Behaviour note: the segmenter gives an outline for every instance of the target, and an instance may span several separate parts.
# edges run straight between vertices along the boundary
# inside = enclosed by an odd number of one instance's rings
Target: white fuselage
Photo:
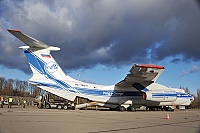
[[[63,84],[58,84],[58,81],[56,82],[52,80],[46,80],[50,82],[44,82],[38,81],[37,83],[34,79],[34,83],[38,84],[40,88],[47,91],[64,98],[73,101],[76,97],[80,97],[85,98],[102,104],[97,104],[99,105],[115,107],[119,105],[131,105],[152,106],[161,106],[178,105],[182,105],[186,106],[190,105],[193,100],[193,97],[182,90],[180,89],[172,89],[157,83],[153,83],[145,88],[148,90],[154,92],[159,92],[160,96],[158,101],[158,97],[151,97],[151,99],[147,100],[146,101],[143,97],[143,93],[146,93],[144,92],[138,91],[138,89],[134,87],[127,87],[112,85],[108,86],[93,84],[83,82],[73,79],[68,76],[66,78],[71,80],[62,80]],[[165,92],[169,92],[177,93],[172,96],[173,100],[169,100],[169,99],[168,95],[170,96],[169,93],[166,95]],[[163,90],[168,90],[164,92],[163,91]],[[31,83],[31,78],[30,81]]]

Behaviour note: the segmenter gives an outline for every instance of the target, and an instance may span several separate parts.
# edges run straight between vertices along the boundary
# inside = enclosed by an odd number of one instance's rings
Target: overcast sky
[[[197,5],[196,1],[190,0],[60,0],[56,1],[52,0],[2,0],[0,4],[0,66],[12,69],[19,69],[26,73],[30,74],[31,72],[22,52],[17,46],[25,45],[5,30],[9,28],[17,29],[49,45],[61,47],[61,51],[52,53],[61,66],[64,70],[68,72],[80,69],[91,69],[98,65],[108,66],[112,68],[118,68],[135,63],[146,63],[157,64],[167,59],[171,63],[176,64],[185,62],[191,63],[191,68],[186,69],[180,76],[185,76],[191,73],[195,73],[200,71],[200,66],[192,64],[200,61],[200,9]]]

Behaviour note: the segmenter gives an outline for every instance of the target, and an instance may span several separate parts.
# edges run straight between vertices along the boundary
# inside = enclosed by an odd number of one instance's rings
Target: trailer
[[[71,102],[67,100],[61,98],[57,99],[50,99],[50,94],[46,94],[48,95],[42,95],[36,96],[34,104],[37,105],[38,108],[42,108],[49,109],[54,108],[67,110],[70,109],[75,110],[75,106],[74,103]]]

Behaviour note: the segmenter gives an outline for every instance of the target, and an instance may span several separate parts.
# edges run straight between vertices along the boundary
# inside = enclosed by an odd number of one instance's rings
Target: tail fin
[[[16,37],[23,42],[29,46],[23,46],[19,47],[19,48],[23,49],[26,56],[29,64],[33,73],[33,75],[31,79],[29,79],[29,82],[33,84],[37,84],[37,86],[45,90],[54,94],[72,101],[74,100],[79,91],[66,82],[67,81],[76,81],[76,80],[66,75],[51,55],[50,52],[60,50],[60,48],[56,47],[49,46],[25,34],[18,30],[16,30],[8,29],[8,31]]]
[[[60,48],[56,47],[49,46],[27,35],[18,30],[16,30],[8,29],[9,32],[15,36],[20,40],[29,46],[24,46],[18,47],[24,49],[24,52],[26,56],[30,66],[33,73],[33,77],[30,79],[35,79],[35,77],[40,78],[45,78],[45,77],[49,79],[61,79],[66,78],[66,76],[65,74],[57,63],[51,55],[50,52],[60,50]]]

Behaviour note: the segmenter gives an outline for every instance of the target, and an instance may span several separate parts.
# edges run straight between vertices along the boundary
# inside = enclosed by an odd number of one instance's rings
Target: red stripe
[[[45,58],[52,58],[49,56],[42,56]]]
[[[6,29],[10,32],[11,31],[18,32],[22,32],[20,30],[10,29]]]
[[[155,65],[149,64],[135,64],[135,67],[150,68],[162,69],[166,69],[162,66]]]
[[[51,58],[51,56],[50,55],[42,54],[41,55],[42,57],[47,58]]]

